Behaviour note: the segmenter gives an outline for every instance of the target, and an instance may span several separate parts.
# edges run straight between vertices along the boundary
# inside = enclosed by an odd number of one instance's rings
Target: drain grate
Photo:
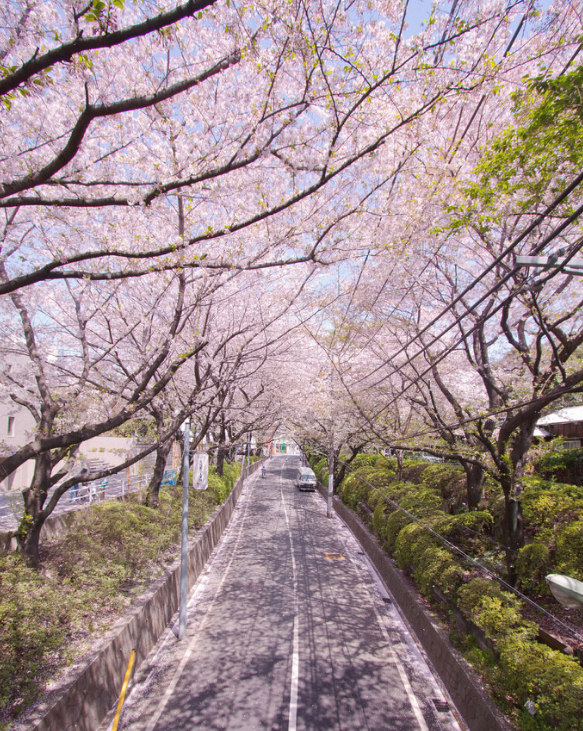
[[[450,708],[447,702],[443,700],[441,700],[437,698],[433,698],[431,699],[435,707],[438,712],[445,713],[450,711]]]

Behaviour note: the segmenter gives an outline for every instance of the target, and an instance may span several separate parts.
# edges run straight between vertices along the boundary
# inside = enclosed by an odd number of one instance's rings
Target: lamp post
[[[327,517],[332,519],[332,506],[334,486],[335,455],[334,450],[334,421],[331,417],[329,421],[330,425],[329,439],[328,460],[328,483],[327,506]]]
[[[188,513],[189,491],[189,479],[190,459],[189,455],[190,437],[190,429],[189,418],[184,423],[183,466],[183,492],[182,515],[181,548],[180,598],[179,611],[179,628],[178,639],[180,640],[184,637],[186,630],[187,581],[188,567]]]
[[[515,263],[519,266],[537,268],[541,268],[545,271],[553,268],[560,269],[563,273],[576,276],[583,276],[583,259],[577,258],[563,258],[566,252],[563,248],[548,256],[516,256]]]

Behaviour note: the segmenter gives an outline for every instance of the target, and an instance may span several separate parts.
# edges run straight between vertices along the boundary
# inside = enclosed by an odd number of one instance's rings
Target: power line
[[[356,384],[370,377],[398,356],[423,335],[459,303],[463,303],[463,298],[510,254],[514,251],[524,238],[543,222],[557,206],[567,198],[583,181],[582,172],[517,238],[496,257],[490,265],[469,284],[438,314],[394,353],[389,360],[379,365],[366,375],[360,378]],[[434,343],[456,325],[462,318],[466,316],[517,273],[522,268],[515,266],[479,299],[466,309],[465,313],[457,317],[453,324],[434,337],[430,344]],[[539,253],[583,212],[583,204],[533,249],[532,254]],[[375,387],[381,383],[426,350],[428,346],[424,346],[421,350],[402,364],[391,373],[368,387]]]
[[[438,356],[432,360],[431,364],[424,370],[387,403],[386,403],[371,416],[364,414],[358,402],[340,372],[336,369],[337,374],[341,381],[344,388],[361,416],[377,436],[382,439],[372,424],[372,419],[398,400],[401,396],[420,381],[451,353],[454,349],[486,321],[495,315],[509,303],[520,291],[513,291],[485,316],[480,317],[473,327],[463,333],[453,344],[449,346]],[[461,321],[472,310],[468,308],[467,312],[457,317],[449,327],[433,339],[431,343],[425,346],[397,368],[374,384],[375,386],[401,370],[405,365],[409,364],[420,355],[425,353],[430,345],[434,343],[457,324],[461,325]],[[556,230],[536,248],[542,248],[553,239],[561,230]],[[560,270],[554,270],[543,279],[539,280],[537,284],[543,284],[558,274]],[[583,204],[570,218],[576,218],[583,210]],[[515,273],[520,268],[516,267],[507,274],[507,278]],[[498,284],[491,288],[490,293],[498,289]],[[574,256],[578,249],[571,251],[570,257]],[[479,302],[473,304],[473,309]],[[423,333],[418,333],[417,337]]]
[[[489,542],[497,547],[506,551],[510,551],[515,554],[519,554],[519,550],[511,548],[491,537],[472,529],[468,526],[460,523],[456,525],[463,530],[472,534],[479,538]],[[408,497],[408,500],[414,504],[430,512],[443,515],[449,518],[449,514],[446,513],[438,508],[429,508],[413,498]],[[534,564],[551,572],[555,571],[555,568],[536,560],[529,556],[523,556],[529,561]],[[390,458],[384,455],[379,455],[387,461],[387,464]]]

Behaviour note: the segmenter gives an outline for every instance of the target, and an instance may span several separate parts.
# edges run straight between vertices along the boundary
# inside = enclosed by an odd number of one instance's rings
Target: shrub
[[[498,694],[506,696],[510,694],[515,704],[520,710],[520,721],[523,728],[544,731],[583,731],[583,669],[573,658],[544,646],[527,640],[515,633],[511,633],[500,645],[500,660],[501,672],[497,677]],[[536,714],[532,719],[523,707],[527,700],[535,702]]]
[[[384,530],[387,518],[386,511],[386,503],[382,500],[378,500],[374,509],[372,525],[373,531],[378,538],[385,539]]]
[[[583,469],[583,449],[562,449],[562,440],[556,438],[551,444],[551,448],[547,450],[540,456],[535,465],[535,469],[538,475],[548,478],[554,477],[560,480],[575,484],[581,484],[580,480]]]
[[[435,544],[434,540],[430,534],[423,528],[416,523],[410,523],[401,529],[395,540],[394,554],[398,564],[402,569],[414,568],[418,561],[419,555]]]
[[[488,638],[495,640],[503,639],[510,631],[517,630],[523,639],[532,638],[537,634],[536,625],[523,619],[520,612],[521,603],[517,596],[502,590],[496,582],[482,578],[474,578],[458,590],[458,606],[464,614],[473,620],[476,625],[480,627]]]
[[[384,532],[385,546],[390,553],[394,552],[397,539],[403,528],[411,523],[411,519],[406,514],[398,510],[394,510],[389,516],[385,525],[384,531],[381,528],[381,536]]]
[[[438,587],[447,595],[454,595],[464,580],[464,572],[459,562],[448,549],[439,544],[434,544],[426,549],[422,555],[418,557],[418,562],[414,573],[414,577],[424,595],[430,598],[434,584]]]
[[[489,532],[493,524],[493,517],[489,511],[483,510],[442,516],[434,518],[434,526],[439,532],[461,548],[471,551],[474,556],[483,554],[487,548],[482,536]]]
[[[547,542],[552,540],[556,527],[569,524],[575,520],[583,518],[583,488],[572,485],[557,483],[534,476],[523,479],[524,490],[522,505],[526,531],[532,535],[537,535],[540,542]]]
[[[423,473],[430,465],[429,463],[415,460],[408,459],[403,461],[403,468],[401,478],[402,480],[417,484],[421,483]]]
[[[223,478],[216,473],[216,468],[214,465],[209,468],[209,488],[214,496],[216,504],[220,504],[226,500],[241,472],[241,463],[229,463],[225,462],[223,468]]]
[[[458,493],[460,485],[463,489],[464,483],[465,473],[462,467],[454,465],[442,464],[431,464],[424,469],[421,478],[422,483],[431,488],[439,492],[444,499],[447,499]]]
[[[327,467],[328,465],[326,457],[322,457],[318,458],[314,455],[311,465],[314,472],[319,482],[325,484],[322,478],[323,471],[326,471],[326,477],[327,475]]]
[[[557,537],[556,542],[556,552],[555,559],[558,572],[566,574],[580,581],[583,581],[583,519],[565,527]]]
[[[544,565],[548,563],[550,554],[549,547],[542,543],[531,543],[521,548],[516,559],[516,571],[521,587],[525,590],[537,593],[549,593],[543,578],[549,572]]]
[[[357,507],[360,502],[367,502],[371,489],[369,484],[374,478],[376,471],[374,467],[369,466],[367,467],[362,467],[356,471],[350,473],[343,481],[341,487],[341,495],[343,502],[353,509]]]
[[[43,694],[45,679],[64,655],[64,647],[71,630],[67,604],[68,594],[46,582],[42,576],[27,567],[19,555],[0,556],[0,724],[8,722]]]
[[[366,454],[362,453],[357,455],[351,463],[349,469],[352,471],[356,471],[363,467],[371,467],[376,465],[379,455],[373,454]]]

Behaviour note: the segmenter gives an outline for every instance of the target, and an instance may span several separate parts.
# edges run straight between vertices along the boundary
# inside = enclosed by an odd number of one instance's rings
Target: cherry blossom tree
[[[431,230],[437,246],[431,268],[416,263],[410,275],[401,269],[404,293],[395,307],[393,294],[380,301],[394,309],[391,318],[379,325],[373,342],[378,352],[384,342],[402,342],[385,355],[374,354],[379,365],[369,370],[368,388],[392,381],[391,405],[407,399],[419,415],[400,436],[393,429],[391,443],[457,459],[467,471],[469,506],[478,505],[483,474],[487,471],[500,485],[505,505],[504,534],[510,578],[517,550],[523,545],[521,522],[521,483],[535,425],[543,410],[566,395],[583,392],[583,373],[577,353],[583,341],[580,294],[574,277],[556,267],[534,278],[514,262],[515,254],[548,252],[558,245],[572,258],[581,247],[581,179],[576,151],[569,146],[567,133],[580,126],[580,72],[576,71],[523,85],[515,122],[482,154],[478,167],[459,176],[441,212],[440,225]],[[561,130],[560,137],[570,152],[562,157],[556,147],[549,152],[547,142]]]
[[[522,4],[471,3],[462,14],[434,11],[419,35],[407,36],[408,3],[311,4],[270,2],[241,7],[236,3],[188,2],[168,9],[159,3],[96,2],[85,4],[15,0],[4,8],[2,144],[3,153],[0,201],[11,229],[4,250],[6,271],[0,289],[4,294],[46,279],[112,279],[177,268],[256,268],[300,261],[330,261],[335,251],[347,245],[357,215],[378,209],[405,163],[415,154],[436,109],[486,83],[494,84],[504,63],[491,64],[507,43],[512,23]],[[182,195],[187,219],[184,235],[168,235],[168,220],[173,218]],[[543,53],[538,47],[528,47],[528,53]]]

